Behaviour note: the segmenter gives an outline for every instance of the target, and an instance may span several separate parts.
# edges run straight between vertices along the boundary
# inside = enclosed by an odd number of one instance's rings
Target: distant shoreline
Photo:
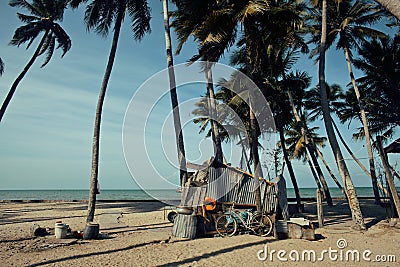
[[[9,200],[0,200],[0,203],[87,203],[87,200],[74,200],[52,199],[48,200],[44,199],[43,200],[37,199],[31,199],[33,200],[25,199],[13,199]],[[167,202],[177,202],[181,201],[177,199],[175,200],[167,200],[147,199],[102,199],[96,201],[99,203],[111,203],[128,202],[136,203],[141,202],[152,203],[162,202],[160,203]],[[309,201],[316,202],[316,197],[306,197],[300,199],[303,201]],[[361,196],[357,199],[368,200],[374,200],[374,197],[367,197]],[[345,200],[345,197],[333,197],[332,200]],[[288,198],[288,202],[296,202],[296,198]],[[381,197],[382,200],[389,199],[388,197]]]

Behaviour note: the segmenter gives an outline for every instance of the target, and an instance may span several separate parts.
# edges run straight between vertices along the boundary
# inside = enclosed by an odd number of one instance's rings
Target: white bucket
[[[65,239],[67,235],[67,225],[63,223],[56,223],[55,226],[55,237],[58,239]]]

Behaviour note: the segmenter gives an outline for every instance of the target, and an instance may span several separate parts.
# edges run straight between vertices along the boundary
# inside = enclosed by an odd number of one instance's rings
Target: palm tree
[[[305,95],[304,104],[305,109],[307,109],[309,113],[309,117],[310,121],[314,121],[322,117],[322,110],[320,100],[319,86],[318,85],[306,91]],[[329,101],[330,113],[336,113],[338,116],[342,110],[346,105],[344,101],[345,95],[341,86],[337,84],[332,84],[324,83],[327,90],[327,96]]]
[[[342,186],[339,182],[336,177],[333,173],[324,157],[322,153],[318,147],[315,148],[317,149],[315,149],[319,158],[320,158],[324,165],[326,169],[335,183],[342,192],[345,197],[346,197],[346,193]],[[315,147],[315,143],[313,146]]]
[[[222,28],[224,28],[223,32],[234,32],[235,25],[222,16],[218,16],[219,21],[214,21],[214,8],[218,8],[218,3],[213,1],[174,1],[178,8],[175,12],[171,12],[174,19],[171,25],[174,28],[178,38],[178,47],[175,53],[179,54],[185,42],[192,36],[199,43],[198,54],[194,55],[189,61],[191,63],[200,59],[204,62],[204,71],[206,80],[206,84],[209,112],[211,128],[211,136],[215,146],[215,158],[216,162],[223,162],[223,154],[220,134],[218,128],[218,124],[215,120],[218,116],[216,106],[215,94],[212,75],[212,65],[219,60],[227,47],[234,43],[235,34],[228,35],[226,34],[221,34],[217,37],[209,38],[214,31],[213,27],[217,24]],[[214,41],[213,38],[217,38],[218,42]]]
[[[385,171],[386,179],[390,192],[391,201],[392,201],[395,207],[397,214],[398,217],[400,213],[400,200],[398,192],[395,185],[390,165],[389,164],[387,156],[383,148],[382,141],[382,136],[377,136],[376,147],[377,145],[378,152],[381,158],[383,166]]]
[[[327,90],[327,95],[330,109],[330,113],[335,113],[341,120],[342,123],[350,117],[353,117],[355,113],[359,115],[358,109],[356,112],[352,111],[350,116],[349,109],[353,110],[354,105],[349,105],[345,100],[349,91],[344,95],[343,90],[339,85],[335,84],[330,85],[326,82],[325,86]],[[319,86],[317,86],[306,92],[306,99],[304,102],[305,108],[309,111],[311,121],[315,121],[322,116],[322,109],[320,103],[320,99]],[[344,147],[353,159],[368,176],[368,177],[372,177],[370,173],[352,151],[344,139],[333,118],[331,116],[331,121],[336,133]],[[332,174],[331,175],[333,179],[340,189],[342,187],[336,180]],[[326,163],[325,165],[329,173],[331,173],[329,166]],[[382,185],[378,181],[378,187],[383,189]],[[323,160],[323,156],[318,156]]]
[[[257,83],[257,78],[261,61],[263,57],[258,52],[267,47],[261,39],[273,39],[277,42],[277,35],[287,44],[296,39],[297,34],[284,36],[289,32],[281,29],[295,28],[302,24],[298,22],[299,16],[290,17],[299,10],[291,8],[298,2],[294,1],[275,1],[271,2],[264,0],[255,1],[251,0],[242,1],[236,0],[232,1],[188,1],[205,5],[210,15],[203,16],[204,22],[196,24],[200,19],[203,13],[199,7],[198,12],[192,13],[193,18],[192,22],[196,25],[196,33],[205,37],[199,40],[205,40],[201,47],[207,47],[210,43],[215,44],[225,43],[225,45],[219,47],[221,52],[232,45],[234,38],[238,33],[243,34],[243,38],[238,42],[244,45],[245,57],[246,62],[245,67],[245,71],[248,77]],[[256,96],[250,96],[249,118],[251,133],[250,138],[252,142],[252,156],[255,172],[255,177],[260,177],[262,173],[259,163],[257,132],[259,131],[255,118],[253,101]],[[281,18],[280,22],[285,25],[274,32],[277,27],[276,18]],[[257,206],[260,207],[260,199],[258,189],[255,191]],[[268,38],[263,37],[267,30],[269,31]],[[242,31],[237,31],[238,25],[242,26]],[[182,3],[186,1],[174,1]],[[265,14],[270,10],[271,14]],[[200,15],[199,20],[195,18]],[[275,9],[270,8],[276,5]],[[265,23],[266,20],[271,24]]]
[[[257,54],[258,44],[256,40],[260,33],[257,27],[257,17],[263,14],[269,7],[268,1],[264,0],[254,1],[250,0],[244,1],[237,0],[233,1],[227,1],[227,5],[226,8],[231,17],[235,19],[235,23],[238,22],[243,25],[244,37],[246,48],[246,74],[252,81],[254,78],[254,74],[256,73],[260,58]],[[249,117],[251,137],[251,146],[254,174],[256,188],[255,195],[257,210],[261,212],[261,197],[258,179],[263,176],[259,158],[258,145],[258,128],[256,120],[254,101],[255,95],[251,95],[249,99]]]
[[[275,123],[277,127],[279,134],[279,143],[283,153],[284,162],[286,163],[293,187],[295,194],[297,207],[302,211],[301,198],[296,178],[294,172],[293,167],[290,160],[288,151],[287,150],[285,136],[284,132],[284,128],[288,123],[289,118],[292,117],[291,114],[287,114],[288,109],[284,109],[283,107],[279,107],[279,105],[272,105],[272,109],[274,113]],[[283,104],[285,101],[283,98],[281,101],[277,101],[277,103]]]
[[[179,108],[177,94],[176,89],[176,85],[174,67],[173,60],[171,43],[169,22],[168,7],[168,0],[163,0],[163,10],[164,22],[166,45],[166,49],[168,70],[170,87],[170,94],[172,106],[175,134],[177,146],[178,157],[178,161],[180,168],[180,185],[183,186],[185,185],[188,179],[186,164],[185,152],[183,136],[180,118]]]
[[[301,130],[302,142],[306,151],[306,157],[310,165],[311,170],[313,170],[311,162],[308,158],[307,151],[308,151],[318,175],[318,178],[313,172],[313,174],[317,181],[321,182],[324,190],[324,195],[327,202],[329,206],[333,205],[331,195],[325,179],[320,167],[316,158],[315,151],[317,148],[313,146],[318,143],[315,138],[311,134],[310,129],[307,128],[305,116],[303,114],[303,118],[301,118],[294,103],[293,97],[290,89],[288,87],[287,93],[289,100],[291,108],[292,108],[295,119]],[[296,74],[296,76],[292,75],[292,79],[295,78],[305,76]],[[305,84],[308,88],[308,84],[303,82],[308,79],[302,79],[301,83]],[[320,189],[319,182],[317,182],[318,188]],[[295,86],[298,88],[302,88],[301,84],[300,86]],[[286,81],[285,82],[293,83],[294,82]],[[298,81],[295,82],[298,83]]]
[[[285,80],[286,74],[291,68],[297,60],[297,55],[300,50],[306,52],[307,48],[301,37],[297,32],[297,29],[290,26],[290,22],[286,21],[281,25],[277,21],[285,15],[291,14],[294,18],[291,23],[296,24],[295,22],[301,23],[301,19],[283,6],[281,8],[273,6],[271,1],[270,11],[265,12],[264,24],[269,20],[284,29],[285,34],[279,34],[270,29],[265,28],[262,33],[266,35],[266,38],[261,40],[263,44],[258,52],[261,58],[256,80],[265,97],[269,103],[274,116],[275,124],[279,133],[281,146],[284,158],[292,183],[295,192],[297,205],[301,210],[301,198],[294,172],[292,166],[285,144],[284,129],[285,125],[289,124],[293,116],[287,108],[290,104],[287,99],[284,89],[286,84]],[[231,63],[239,66],[243,69],[246,69],[246,51],[244,46],[235,51],[231,59]],[[279,42],[279,46],[275,45]]]
[[[52,57],[55,49],[60,48],[63,50],[62,57],[68,52],[71,47],[71,39],[57,21],[63,21],[64,10],[66,9],[69,0],[33,0],[31,3],[25,0],[13,0],[8,4],[13,7],[19,7],[24,9],[30,13],[30,15],[26,15],[21,13],[17,13],[19,19],[26,24],[18,28],[15,32],[10,44],[11,45],[19,46],[24,43],[28,42],[27,48],[29,48],[37,37],[42,33],[43,34],[39,43],[32,57],[13,83],[0,109],[0,123],[12,98],[19,84],[35,61],[39,56],[45,54],[46,56],[44,62],[41,66],[42,67],[46,66]]]
[[[377,183],[371,138],[368,125],[364,104],[353,73],[352,66],[352,55],[351,51],[353,47],[357,47],[359,42],[371,37],[383,36],[382,32],[373,29],[368,26],[380,20],[382,15],[382,10],[373,5],[365,0],[359,0],[355,1],[344,1],[328,6],[330,9],[329,32],[327,36],[327,49],[337,40],[336,48],[344,51],[348,69],[353,87],[355,92],[360,110],[361,119],[364,130],[369,161],[372,183],[376,204],[380,204],[380,198]],[[315,32],[317,39],[318,37],[318,31]],[[317,52],[318,48],[313,51]]]
[[[130,17],[132,22],[131,26],[135,40],[141,40],[146,33],[150,31],[150,8],[145,0],[140,1],[132,0],[93,0],[87,5],[84,19],[88,29],[94,29],[99,34],[106,37],[110,31],[110,28],[114,25],[113,31],[112,44],[106,69],[101,86],[96,109],[96,114],[94,126],[92,153],[92,159],[89,197],[87,222],[92,222],[94,218],[98,180],[99,156],[100,128],[103,105],[107,88],[114,62],[121,28],[126,14]],[[71,0],[71,6],[76,9],[80,4],[88,2],[88,0]]]
[[[306,143],[306,137],[304,133],[304,127],[295,118],[288,126],[285,132],[285,134],[287,137],[285,141],[288,145],[288,149],[290,153],[292,158],[300,160],[307,161],[316,183],[318,189],[322,189],[322,187],[319,178],[319,174],[315,173],[316,165],[314,165],[310,158],[310,153],[308,150]],[[316,146],[325,147],[326,138],[318,136],[315,131],[319,129],[319,127],[308,128],[308,139],[313,139]]]
[[[361,70],[365,75],[357,79],[364,95],[369,118],[374,132],[383,132],[400,125],[400,108],[398,104],[398,99],[400,99],[400,92],[398,89],[400,85],[400,37],[396,36],[393,38],[388,37],[376,39],[369,42],[363,42],[359,53],[359,57],[354,60],[355,67]]]
[[[4,72],[4,63],[2,59],[0,57],[0,76],[2,76]]]
[[[302,106],[305,93],[305,89],[309,87],[310,83],[310,78],[307,73],[303,72],[296,72],[295,74],[291,73],[285,77],[285,79],[283,82],[283,87],[287,94],[292,111],[294,115],[295,119],[299,125],[301,130],[304,137],[304,142],[306,149],[307,149],[316,170],[318,174],[319,179],[323,187],[324,191],[324,195],[327,201],[328,205],[332,205],[332,199],[330,195],[329,189],[323,174],[316,157],[316,151],[317,147],[314,146],[313,138],[310,135],[308,131],[306,117],[306,113],[302,110]],[[297,101],[297,106],[293,98],[292,92],[297,93],[298,97]],[[298,113],[302,112],[303,114]]]
[[[319,78],[320,98],[324,122],[328,137],[341,178],[345,188],[355,228],[362,230],[366,229],[366,228],[361,210],[356,192],[350,175],[335,135],[331,120],[329,104],[326,87],[325,74],[325,60],[327,36],[327,14],[328,16],[327,0],[322,0],[321,14],[321,30],[319,52]]]

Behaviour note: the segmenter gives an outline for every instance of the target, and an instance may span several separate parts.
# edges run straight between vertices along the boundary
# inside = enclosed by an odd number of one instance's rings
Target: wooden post
[[[322,202],[323,200],[323,193],[321,189],[319,187],[317,190],[317,207],[318,223],[320,228],[322,228],[324,225],[324,218]]]
[[[399,196],[396,189],[393,176],[391,172],[386,153],[385,152],[382,145],[381,136],[377,136],[376,141],[376,145],[383,165],[385,172],[387,183],[388,183],[392,199],[394,203],[397,213],[398,216],[400,216],[400,201]]]

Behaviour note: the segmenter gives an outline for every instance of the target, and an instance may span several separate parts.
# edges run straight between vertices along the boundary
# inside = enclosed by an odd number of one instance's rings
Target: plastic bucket
[[[56,223],[55,226],[55,237],[58,239],[65,239],[67,235],[67,225],[63,223]]]

